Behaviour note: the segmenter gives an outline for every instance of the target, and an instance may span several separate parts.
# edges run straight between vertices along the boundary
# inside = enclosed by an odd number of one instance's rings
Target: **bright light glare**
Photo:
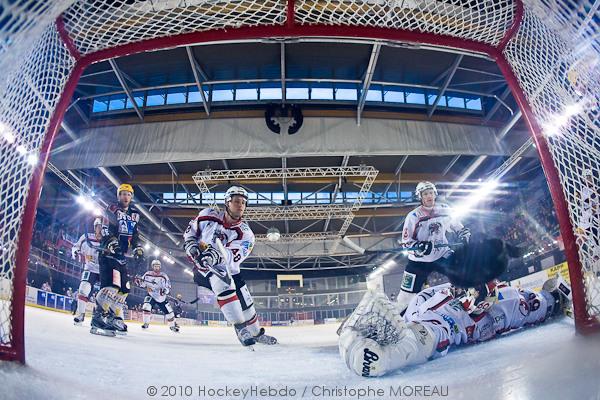
[[[582,112],[584,107],[581,103],[573,103],[575,104],[568,105],[565,109],[565,115],[569,117],[576,115]]]
[[[153,254],[154,254],[155,257],[158,257],[160,255],[160,251],[159,249],[155,249]]]
[[[38,156],[35,154],[29,154],[27,157],[27,161],[30,165],[35,166],[38,162]]]
[[[0,136],[6,140],[9,144],[11,144],[15,142],[15,136],[14,134],[9,127],[5,124],[0,122]]]
[[[24,155],[27,153],[27,149],[22,145],[18,145],[16,149],[19,154]]]
[[[145,251],[146,250],[150,250],[150,244],[146,243],[144,246]]]
[[[493,179],[492,180],[486,181],[481,184],[481,186],[473,191],[465,202],[455,207],[453,215],[454,219],[459,219],[465,215],[471,210],[473,209],[476,204],[483,200],[487,197],[497,188],[499,184],[497,180]]]

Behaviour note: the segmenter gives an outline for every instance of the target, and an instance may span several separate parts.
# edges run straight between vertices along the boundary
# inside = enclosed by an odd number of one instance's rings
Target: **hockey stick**
[[[422,249],[418,247],[405,247],[395,248],[387,250],[368,250],[364,248],[359,246],[355,243],[351,241],[348,237],[344,236],[342,240],[346,246],[362,255],[369,254],[374,254],[395,253],[407,251],[417,251]],[[463,246],[466,244],[464,243],[447,243],[443,244],[437,244],[433,245],[433,248],[442,248],[447,247],[451,248]]]
[[[200,299],[197,297],[190,301],[186,301],[182,299],[179,299],[170,295],[167,295],[167,298],[171,300],[186,304],[194,304]]]

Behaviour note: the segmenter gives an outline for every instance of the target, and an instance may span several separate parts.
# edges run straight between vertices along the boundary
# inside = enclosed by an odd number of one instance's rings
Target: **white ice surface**
[[[199,385],[208,388],[247,388],[254,384],[262,388],[287,386],[297,391],[295,398],[300,398],[306,386],[305,398],[335,398],[330,396],[311,396],[313,386],[360,388],[382,388],[389,399],[389,386],[408,385],[441,385],[448,387],[448,399],[600,399],[600,335],[586,338],[576,335],[571,320],[563,320],[507,335],[487,343],[456,349],[443,358],[383,378],[371,379],[356,376],[348,370],[338,355],[335,325],[308,326],[268,328],[268,332],[279,338],[281,344],[269,347],[256,345],[254,353],[242,348],[235,337],[232,328],[183,327],[180,334],[171,333],[166,326],[152,325],[149,331],[142,331],[139,324],[129,324],[130,333],[125,337],[108,338],[89,334],[88,320],[83,328],[74,326],[70,315],[26,307],[26,367],[0,362],[0,399],[148,399],[153,398],[200,399],[197,390]],[[189,385],[194,389],[193,396],[160,397],[162,385]],[[159,388],[159,395],[151,397],[145,393],[149,384]],[[211,399],[242,398],[236,397],[216,396]]]

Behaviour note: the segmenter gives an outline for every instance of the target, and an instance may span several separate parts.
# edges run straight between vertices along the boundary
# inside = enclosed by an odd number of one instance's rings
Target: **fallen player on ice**
[[[398,307],[382,293],[367,292],[355,310],[339,329],[339,351],[348,368],[357,374],[366,377],[380,376],[409,366],[423,363],[430,359],[445,356],[450,347],[489,340],[502,333],[545,321],[550,317],[562,314],[570,305],[570,286],[560,277],[547,280],[539,293],[528,290],[521,290],[495,281],[483,286],[479,291],[472,289],[465,291],[456,288],[449,283],[425,289],[413,298],[402,317]]]

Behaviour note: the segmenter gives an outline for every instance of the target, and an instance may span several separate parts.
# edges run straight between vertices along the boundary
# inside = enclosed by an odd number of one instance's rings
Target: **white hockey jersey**
[[[96,239],[95,233],[88,233],[82,235],[77,242],[72,248],[73,259],[75,257],[76,251],[80,253],[84,263],[84,271],[88,271],[92,273],[99,273],[98,254],[98,249],[100,245],[100,241]]]
[[[149,294],[156,302],[161,303],[165,301],[169,292],[170,294],[171,284],[168,275],[162,272],[156,273],[153,271],[147,271],[141,278],[140,286],[147,289]]]
[[[437,203],[433,208],[429,209],[422,206],[417,207],[406,216],[401,240],[401,244],[407,247],[411,247],[418,241],[431,241],[434,245],[445,244],[449,243],[446,237],[447,230],[457,232],[464,227],[459,221],[453,220],[451,208],[447,205],[442,203]],[[414,252],[410,252],[408,258],[411,260],[419,262],[433,262],[443,257],[448,257],[453,251],[448,247],[434,247],[433,251],[428,255],[419,257],[415,256]]]
[[[553,304],[551,295],[546,292],[537,293],[508,286],[498,290],[498,300],[487,311],[472,317],[464,309],[459,299],[454,299],[449,284],[444,284],[429,288],[420,292],[412,301],[405,313],[404,317],[407,322],[417,322],[428,327],[435,334],[438,345],[432,357],[445,355],[450,346],[489,340],[498,334],[532,324],[544,321],[552,311]]]
[[[193,240],[197,241],[201,246],[209,244],[218,250],[217,239],[220,240],[225,248],[226,254],[220,255],[223,258],[222,265],[226,266],[230,274],[233,275],[240,273],[240,265],[250,254],[254,246],[255,238],[253,233],[247,223],[242,221],[232,225],[227,225],[224,221],[224,211],[219,211],[208,208],[201,211],[195,219],[191,220],[184,234],[184,241]]]

